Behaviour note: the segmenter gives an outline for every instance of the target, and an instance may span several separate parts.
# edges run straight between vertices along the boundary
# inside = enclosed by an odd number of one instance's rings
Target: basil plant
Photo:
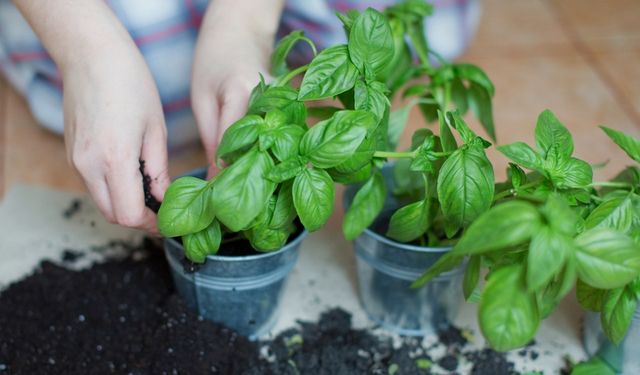
[[[169,186],[158,214],[158,226],[164,237],[182,237],[187,259],[199,263],[218,251],[223,238],[248,240],[257,251],[273,251],[282,247],[301,225],[308,231],[320,230],[333,212],[336,183],[361,185],[345,216],[343,231],[347,239],[353,239],[371,225],[382,209],[387,190],[380,169],[389,158],[397,159],[395,192],[407,203],[392,215],[387,235],[395,240],[433,245],[453,238],[492,205],[494,193],[493,169],[485,154],[489,142],[475,134],[461,117],[469,109],[474,112],[492,139],[494,134],[491,100],[495,88],[482,70],[470,64],[450,64],[431,50],[424,34],[424,19],[432,12],[431,5],[421,0],[408,0],[380,12],[370,8],[362,12],[352,11],[338,15],[344,25],[348,43],[331,46],[317,53],[309,64],[292,69],[285,63],[288,53],[296,43],[306,43],[315,52],[315,45],[300,31],[292,32],[276,45],[272,58],[272,83],[261,81],[251,94],[247,114],[226,130],[217,151],[217,163],[226,166],[209,182],[193,177],[180,177]],[[410,150],[395,151],[410,110],[418,105],[427,122],[437,122],[440,135],[427,128],[419,129],[413,136]],[[407,98],[408,106],[391,112],[391,100],[397,93]],[[309,127],[310,118],[320,121]]]
[[[535,148],[521,142],[501,146],[497,149],[511,160],[508,171],[510,181],[496,186],[495,205],[476,219],[465,231],[451,252],[442,257],[414,283],[417,288],[441,273],[469,259],[462,287],[466,300],[479,301],[479,322],[483,335],[496,350],[508,350],[523,346],[532,340],[542,319],[552,313],[560,301],[576,285],[577,299],[586,310],[600,312],[603,331],[613,343],[618,343],[625,337],[640,299],[640,169],[640,140],[615,130],[603,127],[604,132],[636,162],[609,182],[592,182],[592,166],[572,156],[574,147],[571,134],[549,110],[539,116],[535,132]],[[479,285],[483,268],[487,270],[483,289]]]

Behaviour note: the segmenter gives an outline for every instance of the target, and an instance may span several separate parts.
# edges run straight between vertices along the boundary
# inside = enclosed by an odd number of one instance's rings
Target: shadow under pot
[[[266,253],[259,253],[252,249],[248,241],[233,241],[234,252],[243,255],[216,255],[208,256],[205,263],[198,266],[194,273],[185,269],[184,247],[179,239],[169,238],[164,240],[164,252],[172,273],[174,284],[178,294],[190,308],[206,319],[223,324],[252,339],[256,339],[268,333],[276,323],[285,282],[298,257],[299,247],[307,232],[301,231],[291,236],[287,244],[279,250]],[[186,175],[204,178],[206,174],[206,169],[199,169]],[[227,244],[222,244],[219,253],[227,253],[224,248]]]
[[[391,193],[394,186],[392,175],[392,165],[387,165],[382,170],[388,193],[381,213],[373,224],[354,240],[356,259],[359,298],[364,309],[370,319],[389,331],[403,335],[422,336],[446,329],[457,314],[462,302],[461,288],[465,265],[461,265],[451,271],[440,275],[421,288],[413,289],[409,286],[444,254],[451,250],[451,247],[426,247],[397,242],[384,236],[387,230],[390,217],[401,205]],[[347,188],[344,198],[344,206],[348,208],[359,187],[354,185]]]
[[[587,353],[590,357],[595,355],[608,364],[616,373],[624,375],[636,375],[640,374],[640,303],[636,309],[629,329],[624,339],[617,345],[613,344],[605,335],[601,328],[600,317],[600,313],[590,312],[586,313],[583,324],[583,344]]]

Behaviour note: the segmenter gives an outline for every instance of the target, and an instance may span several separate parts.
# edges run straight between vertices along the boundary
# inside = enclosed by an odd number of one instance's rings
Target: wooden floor
[[[602,135],[597,125],[604,124],[640,137],[640,0],[484,0],[481,25],[471,48],[461,60],[478,64],[486,70],[496,84],[495,114],[499,144],[518,140],[532,142],[536,116],[545,108],[551,108],[575,135],[576,154],[592,163],[610,161],[608,169],[596,171],[597,178],[610,177],[614,171],[629,163],[624,154]],[[45,185],[68,190],[84,191],[82,182],[67,164],[62,139],[37,126],[23,100],[0,79],[0,195],[17,182]],[[203,153],[199,148],[172,158],[171,171],[176,174],[204,163]],[[411,127],[422,126],[415,113]],[[499,163],[505,159],[493,152],[491,157]]]

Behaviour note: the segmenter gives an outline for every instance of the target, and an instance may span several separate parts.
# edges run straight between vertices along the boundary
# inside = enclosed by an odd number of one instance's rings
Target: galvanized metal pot
[[[222,323],[244,335],[254,339],[264,335],[275,325],[278,316],[279,304],[286,279],[296,262],[300,245],[307,232],[303,231],[278,251],[245,256],[208,256],[206,262],[194,273],[186,273],[183,265],[184,249],[181,243],[175,239],[165,239],[164,244],[165,255],[170,267],[177,292],[182,299],[205,319]],[[198,177],[204,177],[207,170],[199,169],[188,174]]]
[[[600,314],[589,312],[585,315],[583,326],[583,343],[586,351],[589,356],[597,355],[619,374],[628,375],[636,375],[640,374],[640,304],[635,313],[629,330],[626,336],[619,345],[615,345],[609,341],[602,331],[600,320]]]
[[[384,328],[403,335],[423,336],[446,328],[457,313],[462,302],[461,287],[464,270],[464,265],[441,275],[422,288],[410,289],[411,283],[451,248],[447,247],[431,248],[400,243],[389,239],[379,233],[385,233],[391,214],[401,205],[390,193],[386,199],[383,211],[375,223],[354,241],[356,257],[360,301],[369,318]],[[387,166],[383,170],[389,192],[393,191],[393,182],[391,166]],[[344,199],[347,208],[357,190],[357,186],[352,186],[347,189]]]

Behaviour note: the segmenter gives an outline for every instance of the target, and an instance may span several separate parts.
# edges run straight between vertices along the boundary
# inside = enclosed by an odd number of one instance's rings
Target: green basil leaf
[[[263,114],[275,110],[279,110],[287,115],[287,123],[304,126],[307,114],[307,109],[303,102],[298,100],[298,92],[293,88],[285,86],[270,86],[265,89],[263,93],[254,98],[249,105],[248,114]]]
[[[581,219],[573,209],[568,205],[566,200],[560,195],[556,193],[550,193],[547,198],[547,202],[541,207],[541,211],[553,230],[570,237],[574,237],[578,229],[578,225]]]
[[[404,1],[396,3],[390,6],[386,7],[384,11],[386,15],[398,18],[405,21],[412,21],[418,19],[422,19],[432,14],[433,12],[433,5],[422,0],[404,0]]]
[[[527,273],[526,275],[527,287],[529,291],[539,291],[558,273],[564,264],[566,258],[573,250],[571,238],[561,233],[555,232],[550,226],[542,226],[533,236],[529,248],[527,262]]]
[[[522,244],[530,240],[533,234],[537,232],[543,223],[541,217],[535,206],[529,203],[521,201],[510,201],[495,206],[476,219],[464,232],[454,249],[454,253],[461,255],[472,255],[485,253]]]
[[[522,185],[526,183],[528,179],[526,174],[518,165],[513,163],[509,163],[509,167],[507,171],[509,182],[510,180],[512,188],[518,189]]]
[[[553,148],[557,148],[561,157],[567,158],[571,156],[574,150],[573,141],[570,133],[560,122],[550,110],[545,110],[538,117],[535,133],[536,144],[544,159],[547,159],[548,152]]]
[[[348,185],[352,184],[361,183],[367,180],[371,175],[373,168],[371,163],[367,163],[361,168],[353,172],[347,172],[341,171],[336,168],[327,169],[327,171],[333,180],[337,183]]]
[[[274,163],[270,156],[266,153],[254,148],[233,164],[222,171],[213,184],[214,188],[211,196],[212,204],[218,220],[232,231],[237,232],[246,228],[263,209],[275,189],[276,185],[265,177],[266,173],[273,167]]]
[[[453,152],[458,148],[457,143],[445,118],[443,113],[438,110],[437,115],[439,122],[440,136],[443,152]]]
[[[157,223],[159,231],[166,237],[174,237],[181,236],[201,231],[205,228],[213,221],[215,214],[211,206],[209,197],[211,189],[206,181],[193,177],[188,176],[179,178],[172,182],[165,193],[163,201],[158,212]]]
[[[250,229],[244,232],[249,241],[254,249],[264,252],[276,251],[283,247],[286,243],[288,238],[293,231],[292,225],[284,229],[272,229],[266,226],[259,226]]]
[[[294,179],[293,190],[293,201],[300,220],[306,229],[311,232],[319,229],[324,225],[331,215],[333,207],[335,192],[333,181],[326,171],[317,169],[305,169]]]
[[[401,242],[410,242],[416,239],[425,233],[430,223],[429,216],[429,208],[425,200],[422,200],[417,202],[412,203],[397,210],[391,217],[388,230],[386,235],[395,240]]]
[[[272,146],[272,151],[274,155],[278,160],[283,161],[290,159],[297,156],[299,151],[299,146],[302,138],[305,133],[305,130],[298,126],[292,125],[285,125],[272,131],[274,142]]]
[[[365,74],[365,66],[371,69],[374,75],[381,73],[394,56],[394,43],[390,26],[384,15],[371,7],[362,12],[354,22],[350,30],[348,47],[350,59],[360,71]]]
[[[307,158],[315,166],[319,168],[331,168],[343,162],[353,155],[364,139],[367,134],[368,129],[374,126],[377,121],[371,113],[366,111],[345,111],[338,112],[331,118],[317,124],[308,131],[302,138],[300,146],[300,153]]]
[[[425,285],[439,275],[443,273],[448,272],[459,266],[463,262],[464,257],[454,255],[450,251],[440,256],[436,262],[428,269],[417,279],[411,284],[411,288],[419,288]]]
[[[286,229],[293,221],[297,215],[293,201],[292,184],[291,180],[280,185],[280,189],[277,196],[276,203],[272,217],[268,225],[272,229]]]
[[[292,158],[276,165],[269,169],[265,176],[268,179],[276,183],[280,183],[291,179],[297,176],[305,167],[304,163],[303,163],[297,158]]]
[[[593,171],[591,165],[582,160],[574,158],[568,158],[570,159],[560,160],[556,159],[546,166],[546,170],[549,174],[551,180],[556,187],[561,188],[583,188],[591,184],[593,176]]]
[[[606,292],[602,306],[601,319],[602,328],[606,335],[614,344],[618,345],[626,335],[631,323],[638,304],[635,294],[630,292],[625,286],[621,288],[613,289]]]
[[[480,276],[481,260],[481,256],[471,256],[466,268],[463,280],[463,292],[465,300],[469,301],[471,297],[476,289]]]
[[[604,301],[605,296],[607,291],[606,290],[594,288],[587,284],[581,280],[578,280],[576,286],[576,296],[579,303],[585,310],[596,312],[601,312]]]
[[[573,368],[570,375],[616,375],[617,373],[604,361],[599,357],[597,356],[590,359],[589,361],[580,363]]]
[[[348,36],[353,23],[358,17],[360,14],[359,10],[353,9],[349,9],[346,13],[342,13],[336,12],[336,16],[340,19],[343,24],[345,30],[347,35]]]
[[[438,198],[441,204],[442,211],[447,221],[453,228],[454,234],[457,229],[468,225],[491,206],[495,187],[493,169],[491,164],[487,158],[483,148],[479,146],[472,145],[457,150],[445,160],[440,170],[437,183]],[[448,235],[452,235],[450,230]]]
[[[380,80],[386,83],[392,93],[404,86],[410,80],[414,74],[414,70],[412,66],[412,56],[411,51],[405,39],[405,25],[402,20],[394,19],[390,19],[389,24],[391,29],[394,45],[394,54],[392,59],[383,70],[380,75]]]
[[[576,274],[574,262],[571,258],[568,258],[562,271],[537,294],[538,298],[538,308],[541,319],[545,319],[547,317],[554,311],[561,301],[571,290],[576,280]]]
[[[621,233],[608,229],[595,229],[584,232],[576,237],[577,250],[575,256],[577,262],[579,277],[588,284],[596,288],[607,289],[619,288],[636,278],[640,272],[640,248],[633,240]]]
[[[194,263],[203,263],[208,255],[212,255],[216,254],[220,246],[222,234],[219,222],[217,220],[213,220],[209,226],[198,232],[185,235],[182,238],[185,251],[185,256]]]
[[[585,221],[585,229],[600,228],[611,228],[627,234],[630,230],[635,216],[636,216],[632,199],[630,194],[626,196],[616,197],[606,200],[598,205],[590,214]]]
[[[385,93],[387,89],[383,83],[375,81],[369,83],[359,80],[355,82],[354,93],[354,101],[355,109],[360,110],[365,110],[373,113],[379,120],[383,118],[385,110],[391,105]]]
[[[308,69],[303,78],[298,95],[299,100],[304,100],[319,99],[331,97],[347,91],[353,87],[358,76],[358,71],[349,58],[347,46],[343,45],[337,45],[326,49],[319,53],[311,62]]]
[[[284,74],[288,71],[286,61],[286,59],[292,48],[300,41],[307,43],[312,50],[314,55],[317,54],[315,45],[309,38],[305,37],[304,32],[296,29],[284,37],[276,44],[271,57],[271,71],[274,76],[279,76]]]
[[[286,124],[288,120],[288,116],[282,111],[278,109],[276,109],[266,112],[265,117],[265,124],[264,129],[275,129],[281,126]]]
[[[451,80],[451,99],[454,103],[455,107],[461,114],[465,114],[468,110],[469,105],[468,96],[468,90],[465,86],[463,82],[459,79],[455,78]]]
[[[543,173],[544,171],[544,161],[537,152],[524,142],[516,142],[511,144],[503,145],[497,147],[498,150],[509,159],[528,169],[537,171]]]
[[[620,131],[615,130],[607,127],[601,126],[601,128],[619,147],[623,149],[628,156],[640,164],[640,140],[635,138]]]
[[[458,111],[446,112],[446,119],[451,126],[459,133],[464,143],[470,144],[479,137],[471,130],[463,119]]]
[[[351,204],[344,216],[342,229],[347,240],[353,240],[361,234],[365,229],[371,225],[382,209],[386,196],[386,188],[384,179],[381,173],[377,171],[372,174],[370,178],[358,191],[355,195]]]
[[[491,98],[495,95],[495,88],[493,84],[489,78],[483,70],[477,66],[470,64],[455,64],[453,67],[457,77],[464,80],[475,83],[485,89]]]
[[[499,351],[505,351],[517,348],[528,344],[534,337],[539,325],[540,319],[535,295],[527,291],[524,285],[522,272],[519,265],[512,265],[495,270],[489,275],[479,306],[479,322],[482,333],[493,348]]]
[[[470,107],[491,139],[495,141],[496,139],[495,128],[493,116],[493,112],[491,98],[491,94],[482,86],[472,81],[468,90],[468,98]]]
[[[373,137],[365,137],[365,138],[353,154],[345,161],[335,166],[335,170],[343,174],[354,173],[365,167],[371,163],[375,150],[375,142]]]
[[[257,140],[261,128],[264,124],[264,119],[257,115],[247,115],[230,126],[224,133],[217,151],[217,158],[219,159],[235,151],[253,144]]]

